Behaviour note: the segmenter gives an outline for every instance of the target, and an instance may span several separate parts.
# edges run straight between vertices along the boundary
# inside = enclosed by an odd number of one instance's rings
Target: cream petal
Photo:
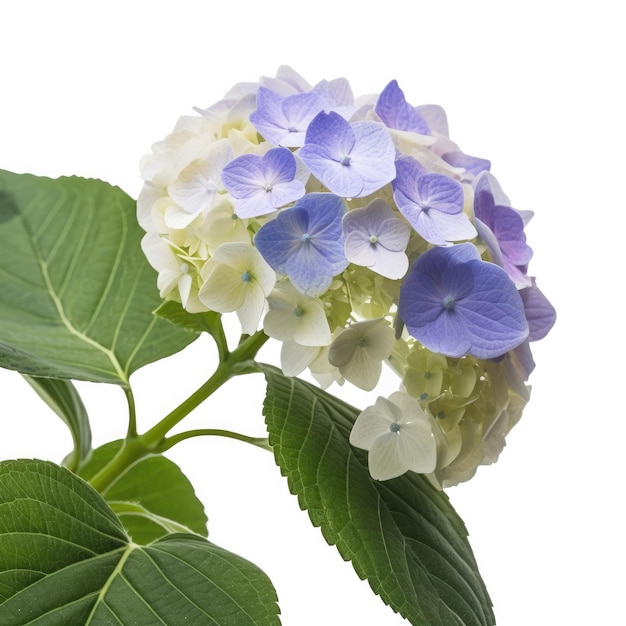
[[[388,480],[399,476],[407,472],[408,468],[403,462],[399,453],[399,446],[400,442],[399,433],[390,432],[377,438],[369,451],[368,460],[369,471],[372,477],[377,480]]]

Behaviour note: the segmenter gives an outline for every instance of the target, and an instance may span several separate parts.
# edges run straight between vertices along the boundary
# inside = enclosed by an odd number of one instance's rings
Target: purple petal
[[[421,201],[428,207],[444,213],[453,214],[462,212],[464,203],[464,194],[462,185],[455,180],[444,175],[435,173],[426,173],[419,177],[417,184],[418,191]]]
[[[360,197],[366,196],[376,191],[393,180],[396,176],[395,161],[395,148],[392,140],[387,130],[383,125],[373,122],[354,122],[352,126],[355,136],[355,146],[351,154],[352,165],[358,172],[363,182],[363,188],[360,193]]]
[[[430,135],[430,130],[424,119],[416,109],[407,103],[403,91],[400,89],[396,80],[392,80],[383,90],[379,96],[375,106],[375,112],[388,127],[399,130],[415,132],[421,134]]]
[[[245,154],[235,159],[226,165],[222,171],[222,179],[225,187],[234,198],[245,198],[256,194],[265,181],[265,177],[261,164],[262,159],[259,155]]]
[[[281,182],[290,182],[294,179],[296,172],[296,162],[292,152],[285,148],[275,148],[268,151],[262,158],[262,168],[268,179],[270,179],[274,185]]]
[[[467,216],[463,213],[464,193],[462,185],[452,178],[441,174],[425,172],[424,168],[413,158],[401,158],[396,161],[397,176],[393,184],[393,195],[400,211],[417,232],[427,241],[436,245],[445,245],[450,242],[472,239],[478,234]]]
[[[268,151],[264,156],[245,154],[231,161],[222,171],[222,177],[225,187],[235,199],[235,210],[240,217],[253,217],[269,213],[303,196],[305,192],[304,184],[298,180],[294,180],[296,173],[296,161],[291,151],[285,148],[277,148]]]
[[[385,185],[395,177],[395,167],[394,163],[395,151],[391,138],[383,125],[373,122],[357,122],[350,124],[338,114],[334,112],[327,113],[321,112],[312,120],[306,135],[305,144],[299,152],[300,157],[318,179],[332,192],[343,197],[361,197],[369,194]]]
[[[305,156],[308,152],[309,146],[313,145],[323,149],[328,158],[339,161],[345,156],[350,154],[355,144],[355,139],[354,132],[349,122],[335,112],[326,113],[321,111],[311,122],[306,132],[305,144],[299,154],[302,159],[306,162]]]
[[[532,277],[532,286],[520,290],[520,295],[524,303],[525,311],[529,326],[529,341],[536,341],[545,337],[554,325],[556,318],[556,312],[554,308],[541,291],[535,284],[535,279]]]
[[[344,164],[341,160],[330,159],[326,147],[305,144],[301,150],[299,155],[315,176],[331,191],[340,196],[348,198],[359,197],[363,189],[363,181],[358,171],[351,167],[349,161]]]
[[[489,171],[491,167],[491,162],[488,160],[468,155],[461,152],[453,152],[442,155],[442,159],[454,167],[462,168],[472,175],[475,176],[484,171]]]
[[[303,144],[306,131],[310,122],[317,113],[323,109],[323,101],[319,93],[315,92],[299,93],[285,97],[261,86],[257,93],[257,108],[250,116],[250,120],[265,139],[276,145],[292,147],[299,147]]]

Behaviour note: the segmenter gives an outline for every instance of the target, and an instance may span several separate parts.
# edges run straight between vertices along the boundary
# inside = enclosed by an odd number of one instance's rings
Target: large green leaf
[[[24,378],[53,411],[65,422],[71,433],[74,446],[72,451],[65,460],[64,464],[74,471],[84,463],[91,452],[91,444],[92,440],[90,424],[87,411],[77,390],[70,380],[49,378],[40,378],[24,375]]]
[[[366,453],[349,446],[349,433],[359,411],[321,390],[298,379],[286,378],[274,368],[264,367],[268,388],[264,407],[270,440],[276,460],[303,509],[307,509],[314,525],[320,526],[326,540],[337,547],[344,559],[351,560],[358,575],[368,580],[373,590],[389,605],[416,626],[490,626],[495,623],[490,600],[477,568],[464,525],[451,506],[446,495],[432,487],[424,477],[412,473],[384,482],[375,481],[369,476]]]
[[[207,519],[202,502],[196,496],[192,484],[176,464],[160,454],[142,458],[131,466],[103,491],[102,495],[121,520],[134,542],[143,545],[172,532],[192,532],[207,537]],[[121,442],[115,441],[100,447],[94,451],[88,463],[79,471],[79,475],[87,480],[94,476],[103,466],[113,458],[120,447]]]
[[[120,625],[187,624],[227,626],[267,626],[279,624],[275,590],[266,575],[253,564],[210,543],[197,535],[176,534],[167,536],[147,546],[139,546],[129,540],[119,520],[97,492],[67,469],[42,461],[23,460],[0,463],[0,624],[20,625],[24,624],[53,625],[82,624],[94,626],[116,624]]]
[[[127,385],[130,374],[140,367],[180,350],[197,337],[195,333],[178,328],[151,314],[161,302],[156,285],[156,276],[140,249],[142,232],[136,221],[134,200],[118,188],[101,181],[76,177],[48,178],[0,171],[0,349],[0,366],[38,377],[69,378]]]

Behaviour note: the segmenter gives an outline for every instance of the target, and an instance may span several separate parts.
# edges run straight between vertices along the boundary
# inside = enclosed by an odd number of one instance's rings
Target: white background
[[[494,172],[516,208],[536,211],[527,236],[536,253],[529,269],[560,315],[552,334],[533,348],[537,364],[531,401],[497,465],[480,469],[473,481],[448,491],[453,504],[464,520],[500,626],[623,624],[624,548],[623,514],[624,380],[623,262],[624,210],[624,44],[615,3],[451,1],[358,3],[317,0],[308,4],[277,0],[226,2],[22,2],[2,4],[0,46],[0,168],[51,176],[71,174],[103,178],[136,196],[140,188],[138,159],[171,130],[178,117],[215,102],[235,83],[273,74],[281,63],[291,65],[313,83],[323,78],[348,77],[356,95],[380,91],[390,79],[397,78],[411,104],[439,103],[447,110],[452,137],[467,153],[491,159]],[[211,540],[260,564],[277,586],[285,626],[342,625],[384,626],[407,623],[382,604],[309,524],[268,453],[237,442],[196,440],[181,444],[170,456],[188,473],[207,508]],[[71,442],[63,424],[35,398],[17,373],[1,371],[0,458],[37,457],[60,461]],[[134,379],[144,429],[175,406],[209,374],[214,355],[208,342],[198,342],[187,352],[135,374]],[[260,378],[240,379],[192,416],[190,425],[223,426],[262,436]],[[93,420],[97,445],[124,434],[124,400],[118,388],[80,384]],[[339,393],[361,407],[369,401],[346,386]]]

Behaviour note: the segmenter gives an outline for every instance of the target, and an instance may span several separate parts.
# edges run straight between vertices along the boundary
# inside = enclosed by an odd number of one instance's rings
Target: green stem
[[[197,429],[189,431],[183,432],[164,439],[159,447],[158,452],[163,452],[180,442],[194,437],[205,436],[218,436],[230,438],[254,445],[263,449],[270,451],[272,450],[267,437],[255,437],[247,436],[233,431],[218,429]]]
[[[188,398],[150,429],[141,435],[132,434],[130,426],[128,435],[116,456],[89,481],[94,488],[102,493],[129,467],[143,457],[159,453],[168,432],[232,377],[260,371],[254,358],[268,338],[261,330],[253,335],[244,336],[236,349],[231,352],[225,352],[212,376]],[[134,425],[134,407],[132,411],[133,416],[130,421]]]
[[[132,390],[129,385],[124,387],[124,392],[126,396],[129,412],[129,419],[127,433],[127,439],[133,438],[137,436],[137,432],[136,409],[134,397]]]

